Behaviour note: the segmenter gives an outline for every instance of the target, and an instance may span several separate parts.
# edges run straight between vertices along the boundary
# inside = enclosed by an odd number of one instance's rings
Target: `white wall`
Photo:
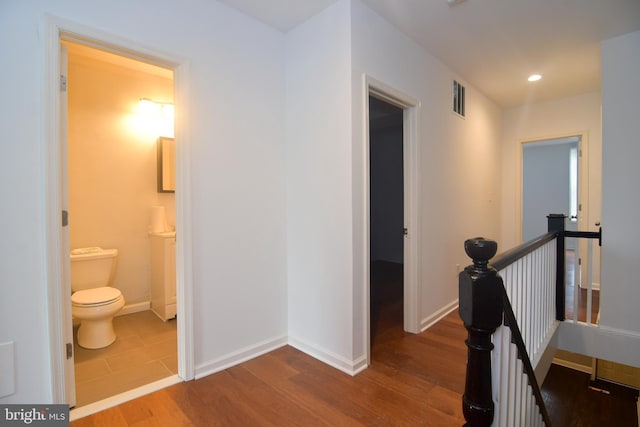
[[[192,216],[193,239],[194,333],[196,370],[201,373],[217,366],[216,361],[260,343],[276,342],[287,334],[284,115],[284,37],[278,32],[213,1],[192,0],[178,3],[167,0],[87,2],[77,0],[43,1],[6,0],[0,3],[0,51],[10,60],[3,62],[0,109],[0,126],[3,130],[0,191],[6,203],[0,214],[5,230],[0,246],[0,280],[4,294],[0,304],[0,343],[15,342],[16,393],[1,399],[2,403],[42,403],[51,401],[46,285],[46,276],[43,125],[46,33],[45,24],[48,13],[131,40],[139,44],[189,61],[187,108],[191,115],[185,119],[191,148]]]
[[[366,250],[361,244],[366,231],[362,221],[364,217],[366,151],[363,130],[364,95],[363,73],[416,99],[421,103],[418,144],[420,241],[419,318],[423,326],[441,313],[442,309],[456,302],[458,295],[456,264],[463,267],[471,263],[464,252],[463,245],[465,239],[479,235],[497,239],[499,232],[499,159],[501,120],[499,108],[470,85],[466,85],[467,117],[463,120],[450,111],[453,78],[465,83],[463,79],[361,3],[356,0],[352,2],[352,31],[353,43],[352,78],[354,225],[355,258],[354,295],[354,341],[355,356],[365,352],[364,332],[367,307],[363,304],[367,283],[359,274]]]
[[[424,268],[421,283],[420,319],[428,319],[457,300],[457,264],[464,266],[470,262],[463,250],[464,239],[483,233],[491,237],[498,235],[499,213],[497,164],[501,125],[499,109],[471,87],[467,87],[469,116],[463,121],[449,111],[452,78],[460,78],[359,2],[345,0],[337,3],[287,34],[287,129],[288,205],[289,333],[292,344],[348,372],[360,370],[366,357],[366,283],[361,274],[367,250],[363,245],[365,201],[364,188],[366,156],[364,145],[364,115],[363,72],[422,101],[420,150],[422,254],[419,261]],[[477,170],[475,162],[483,162],[488,167]]]
[[[351,87],[350,70],[351,50],[349,1],[338,2],[293,30],[286,35],[286,69],[287,81],[286,94],[287,162],[287,220],[289,341],[295,346],[317,356],[339,368],[348,371],[353,369],[352,257],[351,190]]]
[[[640,192],[637,187],[640,182],[640,169],[637,162],[640,157],[640,147],[638,143],[640,132],[640,108],[638,104],[640,97],[640,31],[602,42],[602,94],[603,160],[603,219],[601,327],[631,332],[640,338],[640,311],[637,306],[640,301],[640,290],[637,267],[640,262],[638,247],[638,213],[640,209]],[[640,358],[635,365],[640,366]]]

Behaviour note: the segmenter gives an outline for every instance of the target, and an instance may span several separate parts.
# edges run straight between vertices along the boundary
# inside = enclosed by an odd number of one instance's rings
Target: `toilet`
[[[77,334],[77,342],[81,347],[89,349],[97,349],[109,346],[117,338],[112,324],[113,317],[125,306],[125,301],[121,291],[111,286],[115,273],[118,253],[117,249],[103,249],[99,247],[77,248],[71,251],[70,258],[71,262],[72,316],[81,322]]]

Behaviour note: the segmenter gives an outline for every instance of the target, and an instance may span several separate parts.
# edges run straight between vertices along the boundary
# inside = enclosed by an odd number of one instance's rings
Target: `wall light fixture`
[[[163,136],[173,138],[174,136],[174,105],[170,103],[157,102],[147,98],[140,98],[138,105],[138,112],[157,132],[158,136]]]

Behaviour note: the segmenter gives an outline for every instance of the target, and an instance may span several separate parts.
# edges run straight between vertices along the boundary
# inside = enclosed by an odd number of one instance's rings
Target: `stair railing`
[[[550,232],[499,256],[489,263],[498,250],[496,242],[482,238],[469,239],[465,243],[465,251],[474,262],[462,272],[459,277],[460,315],[468,332],[466,343],[468,348],[467,374],[463,399],[463,413],[469,427],[530,425],[534,426],[551,425],[530,358],[532,348],[531,357],[539,359],[557,328],[555,308],[556,233]],[[501,275],[506,277],[506,285]]]
[[[565,320],[565,238],[574,237],[602,241],[602,229],[596,232],[569,231],[565,229],[565,214],[550,214],[548,218],[548,233],[495,257],[497,250],[496,242],[482,238],[469,239],[465,243],[465,251],[474,262],[459,275],[459,305],[460,315],[468,332],[467,344],[468,356],[463,408],[466,425],[471,427],[498,426],[502,427],[551,425],[541,392],[535,370],[542,358],[560,322]],[[589,295],[586,308],[590,311],[591,299]],[[574,314],[578,310],[574,302]],[[588,313],[587,324],[591,320]]]
[[[565,315],[566,304],[565,295],[565,272],[566,268],[565,263],[565,238],[581,238],[588,239],[587,272],[585,283],[586,296],[587,302],[586,306],[585,323],[591,325],[597,323],[597,319],[592,319],[593,279],[592,281],[593,257],[593,242],[597,240],[598,245],[602,247],[602,227],[596,232],[566,230],[566,215],[562,214],[550,214],[548,217],[548,230],[555,233],[558,236],[557,243],[556,308],[558,320],[565,321]],[[579,294],[581,291],[578,260],[576,260],[575,265],[573,293],[572,320],[574,323],[578,323],[578,312]]]

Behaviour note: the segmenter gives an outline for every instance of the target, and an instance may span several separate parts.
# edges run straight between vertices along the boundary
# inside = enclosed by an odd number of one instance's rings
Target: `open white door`
[[[62,270],[62,283],[63,295],[71,295],[70,272],[70,247],[68,217],[69,202],[68,189],[68,162],[67,119],[68,115],[67,76],[68,55],[66,46],[60,43],[60,93],[59,100],[60,122],[59,126],[61,187],[60,198],[61,196],[62,218],[60,234]],[[73,347],[73,330],[70,298],[66,298],[61,308],[62,316],[63,334],[66,351],[65,368],[65,392],[66,402],[71,407],[75,406],[76,401]]]
[[[546,232],[547,228],[546,216],[550,213],[561,213],[566,215],[565,228],[569,231],[595,231],[590,228],[588,219],[589,205],[588,145],[583,134],[572,135],[538,140],[522,141],[522,194],[521,216],[522,243]],[[575,274],[580,286],[587,286],[581,280],[587,277],[587,239],[568,238],[566,242],[566,249],[574,251],[577,262]],[[599,251],[595,256],[592,267],[595,277],[599,277]],[[593,283],[595,288],[599,289],[599,283]]]
[[[70,239],[68,227],[62,225],[61,218],[68,210],[68,143],[67,126],[68,108],[63,76],[67,70],[67,53],[60,40],[76,41],[93,46],[102,46],[113,52],[126,52],[127,56],[174,70],[176,104],[181,105],[182,117],[187,117],[186,108],[189,104],[187,96],[188,64],[184,58],[171,56],[86,26],[52,16],[47,16],[46,65],[47,74],[43,112],[45,123],[43,146],[46,162],[46,182],[45,186],[46,224],[47,301],[51,367],[50,371],[52,403],[67,404],[73,408],[76,403],[76,396],[73,351],[73,330],[71,309],[70,256]],[[132,391],[119,397],[121,403],[133,398],[184,380],[195,378],[194,355],[191,250],[192,234],[190,222],[191,214],[189,167],[189,138],[186,125],[179,117],[176,138],[182,142],[176,148],[176,228],[182,232],[176,249],[177,309],[180,314],[178,321],[178,375]],[[94,412],[98,406],[88,405],[70,412],[70,419],[74,419]]]
[[[547,215],[554,213],[566,214],[567,218],[565,225],[567,230],[576,231],[578,223],[580,206],[579,181],[579,164],[577,154],[580,141],[580,136],[573,136],[560,138],[526,142],[522,147],[522,241],[525,242],[545,233],[547,229]],[[571,239],[567,243],[568,249],[575,249],[575,240]]]
[[[369,98],[371,96],[403,110],[402,150],[403,176],[403,220],[404,224],[403,237],[403,298],[404,330],[411,333],[419,333],[421,329],[419,310],[420,293],[419,286],[419,241],[420,231],[418,205],[419,184],[418,155],[420,101],[369,76],[364,75],[364,91],[366,99],[364,116],[366,120],[365,145],[367,153],[366,157],[370,157]],[[365,205],[363,223],[366,229],[366,245],[360,248],[364,253],[366,277],[365,292],[366,321],[365,342],[367,354],[367,364],[371,365],[371,358],[370,279],[371,244],[370,203],[371,198],[370,179],[370,166],[367,164],[366,171]]]

